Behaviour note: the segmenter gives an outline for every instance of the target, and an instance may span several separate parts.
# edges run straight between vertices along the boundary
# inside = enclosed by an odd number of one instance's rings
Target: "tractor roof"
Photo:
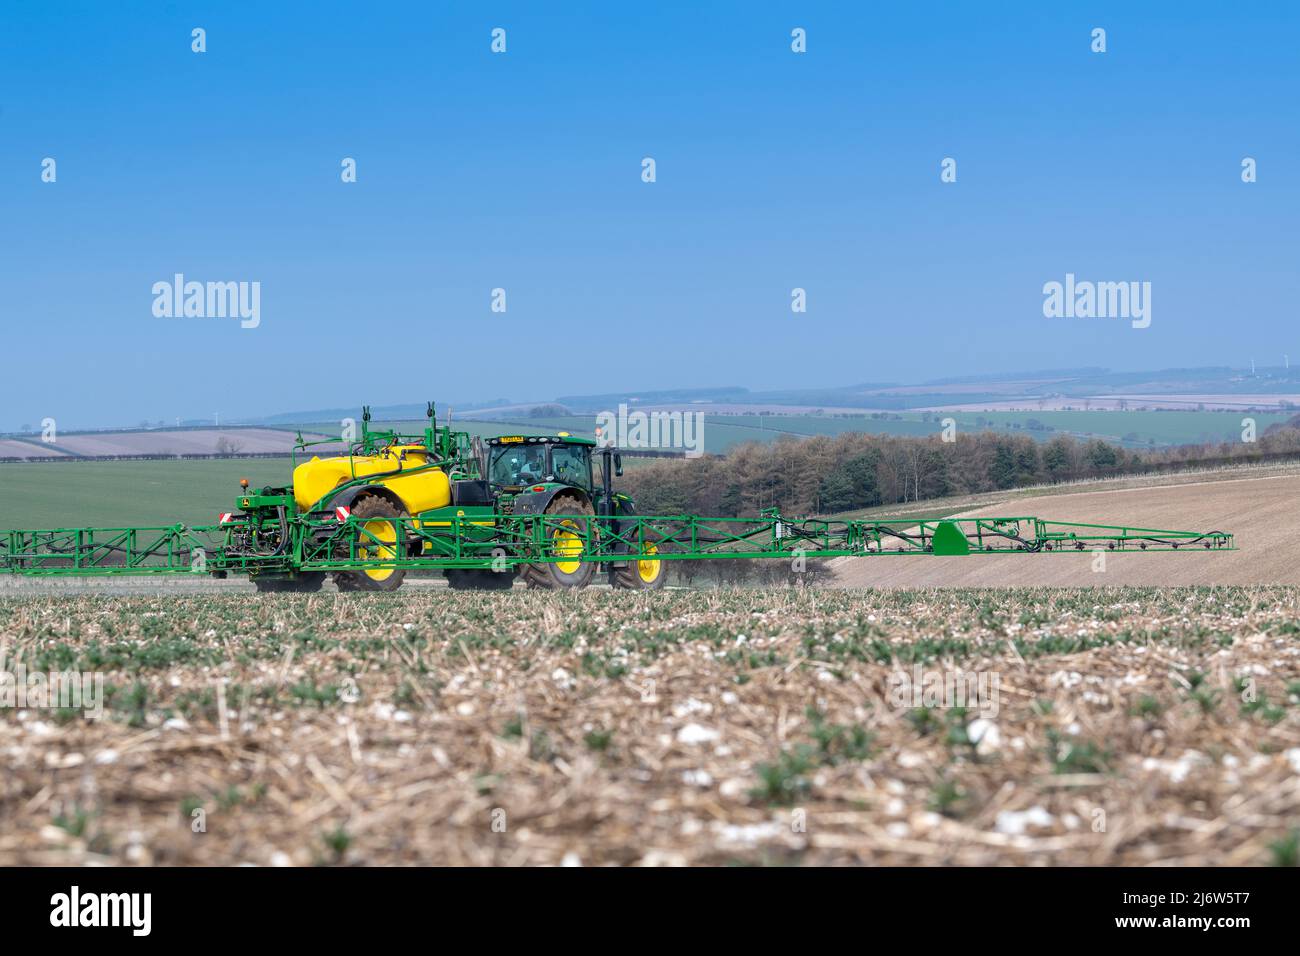
[[[487,439],[487,443],[492,446],[522,444],[535,444],[544,443],[595,446],[596,442],[592,439],[575,437],[567,435],[547,436],[532,436],[510,435],[508,436],[500,436]]]

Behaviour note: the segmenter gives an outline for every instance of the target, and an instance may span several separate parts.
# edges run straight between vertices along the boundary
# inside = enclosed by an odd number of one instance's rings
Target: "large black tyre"
[[[252,582],[259,593],[312,593],[320,591],[325,578],[325,572],[303,572],[295,577],[275,577],[253,578]]]
[[[472,569],[447,569],[443,573],[451,589],[464,590],[510,590],[513,586],[515,575],[513,568],[506,572],[497,572],[492,570]]]
[[[548,533],[556,554],[573,554],[573,560],[523,565],[520,575],[530,589],[573,589],[585,587],[590,581],[595,569],[595,564],[578,560],[583,548],[582,538],[587,532],[594,513],[591,504],[567,494],[552,499],[545,512],[547,516],[573,516],[568,519],[548,526]]]
[[[400,557],[406,552],[405,545],[398,541],[399,529],[392,519],[407,517],[406,513],[385,499],[373,495],[363,499],[351,509],[352,517],[361,521],[364,529],[386,545],[379,545],[368,535],[358,535],[357,554],[373,558]],[[368,591],[389,592],[397,590],[403,582],[405,571],[399,567],[373,570],[335,572],[335,581],[339,591]]]
[[[663,588],[667,580],[668,561],[647,558],[628,562],[625,566],[611,569],[610,576],[610,583],[613,588],[636,590],[658,590]],[[663,550],[652,541],[646,541],[643,549],[645,554],[654,554]]]

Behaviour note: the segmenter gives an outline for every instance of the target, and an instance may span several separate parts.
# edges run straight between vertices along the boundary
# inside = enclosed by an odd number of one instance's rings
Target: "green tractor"
[[[483,441],[437,423],[433,403],[427,405],[427,427],[415,434],[370,429],[369,409],[364,410],[359,438],[346,426],[343,439],[297,443],[291,484],[251,489],[245,479],[233,511],[221,513],[216,525],[37,529],[0,532],[0,571],[32,575],[173,574],[247,575],[259,591],[316,591],[331,573],[341,591],[396,591],[409,570],[441,571],[453,588],[506,589],[519,577],[532,588],[583,588],[602,567],[614,588],[653,590],[664,587],[668,560],[715,559],[741,560],[910,554],[956,555],[1065,552],[1092,549],[1159,551],[1192,548],[1234,550],[1233,535],[1222,531],[1181,531],[1049,521],[1034,517],[833,519],[783,516],[773,507],[754,517],[703,517],[693,514],[639,515],[628,495],[614,493],[611,480],[623,472],[619,451],[563,433],[549,436],[506,435]],[[306,450],[325,443],[343,447],[322,457]]]
[[[260,591],[317,591],[326,573],[301,569],[309,560],[325,558],[338,541],[331,522],[351,519],[356,531],[355,552],[360,559],[378,561],[375,567],[334,571],[336,585],[344,591],[393,591],[400,586],[407,570],[396,563],[404,559],[458,555],[467,533],[474,548],[517,559],[494,562],[494,567],[446,568],[443,573],[454,589],[509,589],[518,575],[530,588],[564,589],[586,587],[601,563],[613,587],[646,590],[662,588],[667,570],[654,543],[621,541],[636,524],[619,520],[636,514],[631,498],[612,490],[612,478],[623,473],[619,452],[564,433],[553,436],[502,436],[482,441],[437,425],[432,402],[428,408],[429,426],[421,436],[369,429],[369,409],[363,413],[361,440],[348,444],[346,454],[311,458],[294,467],[292,486],[243,495],[238,502],[243,515],[228,543],[227,554],[268,561],[249,575]],[[517,515],[546,515],[547,552],[555,561],[519,562],[519,543],[502,532],[498,518]],[[598,539],[606,559],[599,562],[583,560],[584,551]],[[636,556],[620,562],[618,554],[627,552]],[[592,458],[599,455],[599,477]]]
[[[620,531],[618,519],[635,515],[635,506],[630,496],[612,491],[612,478],[622,475],[621,455],[611,447],[597,448],[595,441],[559,434],[555,436],[500,436],[475,446],[481,458],[481,480],[475,492],[494,513],[509,515],[535,514],[561,517],[551,528],[555,552],[572,560],[523,565],[519,575],[530,588],[562,589],[586,587],[595,573],[596,563],[581,561],[584,527],[594,519],[612,519],[604,525]],[[604,562],[611,585],[617,588],[651,590],[663,587],[666,577],[665,561],[644,558],[625,562]],[[453,587],[483,586],[484,576],[503,577],[498,571],[445,571]],[[646,554],[658,553],[652,541],[643,547]],[[594,456],[599,458],[598,474]]]

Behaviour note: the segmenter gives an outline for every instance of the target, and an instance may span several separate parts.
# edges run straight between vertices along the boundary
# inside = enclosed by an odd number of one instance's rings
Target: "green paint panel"
[[[933,537],[933,553],[937,555],[968,555],[970,551],[969,541],[953,521],[943,521],[938,524]]]

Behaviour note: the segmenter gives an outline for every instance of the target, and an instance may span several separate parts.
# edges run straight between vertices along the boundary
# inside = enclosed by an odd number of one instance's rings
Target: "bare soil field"
[[[193,454],[290,452],[294,446],[295,432],[287,430],[250,428],[220,429],[216,428],[103,433],[69,434],[60,436],[56,447],[73,454],[86,456],[156,454]]]
[[[1261,584],[1300,584],[1300,475],[1287,475],[1195,482],[1185,481],[1006,501],[960,513],[964,517],[1034,516],[1049,520],[1121,525],[1168,530],[1226,531],[1235,534],[1236,552],[1209,552],[1196,549],[1174,553],[1106,553],[1104,571],[1095,571],[1093,551],[935,558],[931,556],[890,556],[834,559],[832,587],[958,587]]]
[[[1300,590],[1252,588],[865,592],[788,588],[694,592],[463,593],[432,588],[390,595],[29,596],[0,598],[0,646],[9,672],[98,671],[107,683],[103,717],[34,705],[0,707],[0,864],[900,864],[1294,864],[1300,852]],[[979,676],[983,689],[961,701],[912,696],[933,676]]]
[[[0,439],[0,457],[7,458],[33,458],[60,457],[65,454],[52,446],[38,442],[29,442],[10,439]]]

